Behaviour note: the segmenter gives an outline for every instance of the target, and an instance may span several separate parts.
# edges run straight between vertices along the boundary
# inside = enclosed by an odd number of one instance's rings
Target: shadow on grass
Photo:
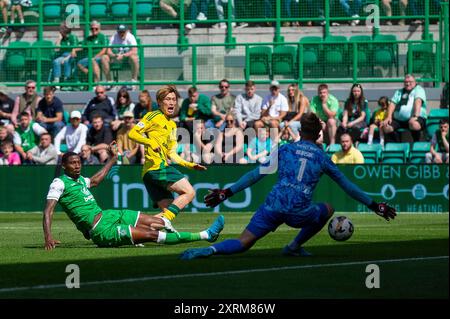
[[[356,276],[351,272],[346,273],[348,267],[324,266],[309,269],[296,267],[301,265],[330,264],[421,257],[448,256],[448,239],[431,239],[425,240],[367,243],[336,243],[325,245],[307,247],[314,256],[305,258],[281,256],[281,248],[271,249],[254,249],[241,254],[229,256],[214,256],[210,258],[187,261],[179,260],[179,252],[193,246],[171,246],[172,249],[163,249],[159,246],[150,245],[144,248],[126,247],[132,256],[137,248],[141,256],[133,256],[111,258],[111,252],[119,249],[122,253],[123,248],[96,248],[95,246],[73,245],[79,248],[86,248],[86,253],[77,249],[76,254],[63,261],[7,264],[0,266],[0,298],[30,297],[35,298],[82,298],[87,296],[97,298],[174,298],[174,294],[194,298],[219,298],[223,296],[272,297],[278,293],[286,298],[306,297],[291,284],[296,281],[300,286],[316,278],[319,282],[333,278],[340,280],[355,278],[362,283],[367,275],[364,271],[365,265],[359,265],[360,270]],[[399,278],[407,283],[415,280],[425,286],[417,290],[418,296],[426,295],[429,287],[446,284],[446,294],[448,298],[448,259],[398,263],[395,278]],[[64,284],[68,275],[66,268],[69,263],[79,265],[81,284],[89,282],[114,281],[107,284],[103,283],[89,284],[82,289],[67,289]],[[20,287],[32,287],[38,285],[60,285],[46,289],[30,289],[5,291],[5,288]],[[285,269],[257,272],[258,269],[277,268],[282,267],[295,267],[291,270]],[[431,296],[444,296],[440,289],[430,289]],[[318,272],[309,279],[301,276],[304,271]],[[212,272],[220,273],[215,276],[201,275],[191,276],[186,274],[203,274]],[[323,296],[315,290],[310,292],[312,298]],[[330,292],[326,290],[322,292],[326,299]],[[155,255],[154,247],[159,248],[159,254]],[[240,274],[228,272],[246,270]],[[33,250],[39,246],[25,246]],[[106,250],[109,256],[101,256]],[[435,278],[432,283],[428,282],[431,277]],[[184,274],[176,279],[172,276]],[[92,251],[98,258],[92,258]],[[148,251],[150,255],[141,255]],[[353,297],[358,297],[357,291]],[[297,276],[293,281],[293,274]],[[68,246],[64,249],[74,248]]]

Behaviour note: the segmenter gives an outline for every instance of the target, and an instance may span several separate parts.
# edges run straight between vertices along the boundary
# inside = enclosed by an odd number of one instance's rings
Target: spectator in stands
[[[332,162],[336,164],[364,164],[364,158],[362,154],[358,149],[353,146],[353,142],[350,134],[343,133],[340,138],[341,150],[333,154],[331,158]]]
[[[121,127],[117,133],[117,145],[119,154],[121,154],[122,158],[122,164],[133,164],[138,163],[138,157],[144,154],[139,154],[140,149],[140,145],[128,137],[128,134],[133,127],[135,123],[134,122],[134,115],[132,111],[125,111],[123,114],[124,125]]]
[[[15,100],[14,108],[12,113],[11,120],[16,127],[18,126],[17,121],[18,116],[24,111],[29,113],[31,118],[34,119],[36,115],[36,110],[37,106],[41,99],[41,98],[36,92],[36,82],[33,80],[28,80],[25,84],[25,92],[17,96]]]
[[[82,162],[83,165],[99,165],[100,163],[97,157],[92,154],[92,147],[89,145],[86,144],[82,146],[80,155]]]
[[[284,11],[284,16],[289,19],[299,17],[300,11],[300,4],[299,0],[283,0],[282,3]],[[296,27],[300,26],[299,21],[295,21],[291,22],[287,21],[282,23],[282,25],[286,27],[291,26],[296,26]]]
[[[417,83],[413,75],[407,74],[404,79],[404,88],[397,90],[391,100],[387,116],[383,124],[384,134],[392,134],[395,140],[399,141],[398,135],[396,134],[399,128],[410,130],[414,141],[418,141],[420,139],[422,130],[426,129],[426,121],[427,115],[426,111],[427,105],[425,90]]]
[[[270,85],[270,94],[265,97],[262,104],[262,110],[261,119],[264,123],[264,124],[269,126],[269,127],[278,129],[281,122],[289,110],[288,102],[285,96],[281,93],[280,82],[273,80]]]
[[[272,0],[264,0],[264,18],[267,19],[273,19],[274,17],[273,7],[272,4]],[[268,27],[272,26],[272,22],[268,21],[262,24],[265,26],[269,26]]]
[[[4,89],[0,88],[0,125],[3,125],[8,127],[11,132],[15,129],[14,128],[12,120],[12,114],[14,107],[14,100],[9,97],[3,90]]]
[[[110,127],[105,125],[104,124],[102,116],[97,114],[93,117],[92,122],[92,126],[89,130],[87,136],[87,144],[91,146],[91,150],[99,159],[102,164],[107,161],[109,156],[108,151],[109,144],[113,141],[113,135],[112,131]]]
[[[8,12],[7,12],[10,2],[10,0],[0,0],[0,9],[2,16],[3,20],[3,24],[6,26],[0,27],[0,34],[4,33],[8,30],[6,29],[8,22]]]
[[[190,10],[191,19],[194,20],[203,21],[207,20],[207,16],[209,3],[209,0],[193,0],[191,5]],[[190,30],[196,27],[195,23],[191,23],[186,25],[185,28],[189,30]]]
[[[106,54],[102,56],[102,63],[103,71],[108,82],[112,83],[110,68],[110,64],[115,63],[129,63],[131,68],[131,82],[137,82],[139,66],[137,43],[135,36],[130,32],[127,26],[122,24],[117,27],[117,32],[110,38],[109,45],[112,46],[117,46],[121,45],[121,47],[109,47],[106,52]],[[132,85],[131,89],[136,91],[136,86]]]
[[[86,140],[88,128],[85,124],[81,123],[81,115],[80,111],[75,110],[70,113],[70,125],[65,126],[56,136],[54,140],[56,150],[58,155],[61,156],[65,154],[61,150],[61,143],[63,142],[66,144],[67,150],[79,154],[81,151],[82,146],[86,144]]]
[[[16,11],[19,18],[21,24],[24,24],[24,17],[22,7],[21,0],[11,0],[11,15],[10,13],[11,20],[11,24],[13,24],[15,23]]]
[[[234,105],[236,97],[230,91],[230,84],[228,80],[222,79],[219,84],[220,93],[214,95],[211,99],[211,110],[214,117],[214,124],[207,123],[206,126],[209,127],[213,125],[223,131],[226,125],[225,120],[226,114],[234,111]]]
[[[198,92],[197,88],[191,86],[188,90],[188,98],[184,99],[182,103],[181,109],[179,114],[179,118],[181,126],[189,130],[190,134],[193,135],[193,120],[200,120],[207,121],[212,118],[210,99],[205,95]]]
[[[79,41],[76,35],[72,34],[72,29],[67,26],[66,22],[62,22],[60,26],[58,39],[56,40],[55,45],[61,47],[55,49],[56,53],[56,57],[53,61],[53,72],[54,82],[57,83],[61,81],[62,75],[64,75],[63,82],[71,78],[72,72],[72,62],[74,58],[74,53],[73,48],[78,45]],[[62,66],[64,69],[64,74],[62,74]],[[55,87],[58,89],[61,87],[57,86]]]
[[[178,11],[179,11],[180,4],[180,0],[160,0],[159,3],[161,9],[169,15],[175,19],[177,19],[179,15]],[[184,12],[186,13],[188,12],[188,8],[191,4],[193,0],[184,0]]]
[[[270,139],[270,135],[268,127],[263,127],[265,128],[260,128],[256,131],[256,135],[250,142],[247,149],[246,153],[246,157],[240,161],[241,164],[252,163],[264,163],[268,158],[271,152],[272,146],[272,140]]]
[[[104,86],[98,85],[95,89],[96,96],[89,101],[86,105],[83,112],[82,120],[85,125],[89,125],[93,120],[93,116],[98,114],[102,117],[104,124],[109,125],[116,117],[116,112],[114,99],[106,95],[106,90]]]
[[[214,0],[217,16],[219,20],[223,20],[225,19],[224,12],[225,11],[224,6],[228,8],[228,0]],[[235,13],[235,9],[234,0],[230,0],[231,6],[231,19],[234,20],[236,15]],[[226,29],[227,25],[225,22],[221,22],[211,26],[214,28]],[[239,27],[243,28],[244,27],[248,26],[248,24],[244,22],[243,23],[239,23]],[[236,27],[236,22],[231,22],[232,27]]]
[[[323,131],[328,133],[329,143],[330,145],[335,144],[335,140],[337,128],[337,121],[336,116],[339,111],[339,101],[333,95],[329,94],[329,90],[327,84],[322,84],[318,86],[318,96],[316,96],[311,100],[310,107],[311,112],[315,113],[319,118],[321,120]]]
[[[370,125],[368,133],[368,144],[372,144],[375,131],[376,127],[377,129],[378,127],[379,131],[380,144],[384,147],[384,137],[383,124],[386,118],[387,114],[387,110],[389,106],[390,102],[388,97],[384,96],[378,100],[378,108],[374,113],[374,115],[372,116]]]
[[[94,82],[100,82],[100,65],[102,57],[106,52],[108,44],[108,40],[106,36],[101,32],[101,26],[99,22],[94,20],[90,25],[91,34],[82,42],[82,45],[87,46],[93,47],[92,54],[92,63],[94,78]],[[88,75],[89,68],[88,70],[89,63],[88,50],[81,48],[76,48],[72,50],[72,56],[75,57],[77,56],[77,52],[82,51],[84,52],[83,55],[85,57],[78,61],[78,68],[86,75]]]
[[[30,163],[37,164],[41,164],[50,165],[57,164],[58,156],[57,151],[55,147],[52,143],[52,138],[49,133],[45,133],[40,136],[40,144],[34,147],[27,152],[27,159]]]
[[[339,0],[340,3],[343,9],[347,16],[354,18],[355,19],[351,20],[350,25],[353,26],[358,25],[360,22],[359,17],[359,13],[361,9],[363,4],[363,0]]]
[[[7,127],[0,124],[0,144],[6,142],[10,142],[14,144],[12,145],[20,144],[20,139],[18,134],[16,133],[18,132],[11,133],[7,128]],[[0,151],[0,156],[2,153],[0,149]]]
[[[391,17],[392,15],[392,11],[391,4],[392,0],[382,0],[382,5],[386,16]],[[408,0],[400,0],[399,3],[400,12],[400,16],[404,17],[406,14],[406,9],[408,4]],[[401,18],[398,22],[398,25],[403,26],[405,25],[405,20]],[[390,20],[386,20],[386,24],[388,25],[392,25],[392,23]]]
[[[235,101],[235,114],[238,124],[241,129],[245,129],[248,127],[252,128],[254,126],[254,122],[260,119],[261,115],[262,97],[256,94],[256,84],[250,80],[245,83],[245,93],[238,95]]]
[[[116,118],[115,120],[111,122],[111,127],[113,131],[117,131],[121,125],[125,123],[124,116],[125,112],[129,112],[133,113],[134,111],[135,105],[131,100],[131,98],[126,88],[124,87],[123,87],[118,91],[115,104],[115,108],[117,113]],[[133,115],[133,121],[134,119],[134,113]]]
[[[344,108],[341,125],[339,127],[337,131],[337,139],[345,132],[351,135],[353,141],[356,142],[361,140],[361,135],[367,126],[366,117],[369,111],[370,112],[367,99],[364,96],[364,92],[362,86],[359,84],[354,84],[350,90],[350,94],[344,105]]]
[[[286,115],[283,119],[283,121],[280,125],[281,128],[290,127],[292,132],[298,136],[300,128],[300,120],[303,114],[307,112],[310,104],[308,99],[299,88],[297,84],[291,84],[288,86],[287,93],[288,111]]]
[[[300,140],[300,138],[299,134],[294,133],[290,127],[288,126],[284,127],[279,134],[279,136],[278,141],[279,139],[278,145],[281,146],[290,143],[295,142]]]
[[[36,118],[36,122],[44,128],[54,137],[65,125],[64,120],[64,110],[62,101],[54,95],[55,87],[44,87],[44,99],[41,99],[36,110],[37,113]]]
[[[21,165],[21,161],[20,157],[18,153],[14,152],[14,147],[12,142],[8,141],[5,141],[0,144],[1,153],[0,156],[0,165]]]
[[[152,111],[152,110],[156,110],[158,108],[157,104],[153,102],[150,94],[148,90],[142,90],[140,93],[138,98],[139,100],[134,109],[134,116],[135,120],[139,120],[143,118],[145,114]]]
[[[312,17],[315,17],[323,19],[323,20],[319,22],[315,22],[309,21],[307,23],[308,26],[312,26],[314,24],[319,24],[323,26],[326,23],[324,13],[324,1],[322,0],[306,0],[308,14]]]
[[[243,135],[242,131],[238,126],[233,114],[230,113],[226,115],[225,121],[227,126],[224,131],[219,134],[215,144],[215,149],[217,157],[215,162],[230,163],[240,163],[243,158],[244,135]]]
[[[426,163],[435,163],[439,164],[444,163],[449,163],[449,126],[448,119],[441,119],[439,125],[439,129],[435,133],[432,138],[430,151],[426,155]]]
[[[47,130],[32,120],[30,114],[25,111],[20,114],[19,119],[19,125],[16,131],[19,136],[16,142],[15,146],[16,150],[20,155],[23,160],[26,160],[28,151],[38,144],[38,140],[41,135],[45,133],[48,133]]]
[[[216,137],[214,133],[219,131],[207,130],[203,121],[200,120],[196,122],[194,135],[193,136],[193,143],[195,147],[195,152],[193,152],[192,157],[193,161],[197,163],[202,163],[211,164],[214,159],[214,148]]]

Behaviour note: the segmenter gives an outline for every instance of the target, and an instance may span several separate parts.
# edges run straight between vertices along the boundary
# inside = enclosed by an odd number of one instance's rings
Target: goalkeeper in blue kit
[[[290,256],[307,256],[312,255],[302,247],[306,242],[320,231],[334,213],[334,209],[330,203],[312,203],[313,192],[323,173],[328,175],[351,197],[364,204],[378,215],[388,220],[396,217],[396,210],[385,203],[377,203],[356,185],[347,179],[321,148],[315,144],[322,127],[319,118],[313,113],[302,115],[301,122],[301,141],[284,145],[272,154],[268,162],[247,173],[228,189],[213,189],[205,198],[205,202],[208,207],[216,206],[228,198],[259,181],[266,175],[278,170],[278,179],[265,201],[258,209],[238,239],[229,239],[205,248],[199,248],[189,249],[183,252],[180,258],[186,260],[218,254],[233,254],[243,252],[249,249],[260,239],[284,223],[294,228],[302,228],[299,233],[290,244],[284,247],[283,254]]]

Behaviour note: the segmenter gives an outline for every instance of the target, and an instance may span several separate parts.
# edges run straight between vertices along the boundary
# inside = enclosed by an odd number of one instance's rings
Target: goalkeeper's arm
[[[257,167],[244,175],[235,183],[229,188],[225,189],[216,189],[210,190],[209,194],[205,195],[204,201],[208,207],[214,207],[240,191],[245,189],[254,184],[263,178],[266,174],[261,173],[260,167]]]

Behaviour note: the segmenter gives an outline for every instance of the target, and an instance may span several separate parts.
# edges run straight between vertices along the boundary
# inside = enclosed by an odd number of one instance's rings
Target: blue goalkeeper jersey
[[[311,205],[313,194],[316,187],[323,173],[327,174],[337,183],[341,186],[348,195],[366,205],[372,204],[372,199],[357,186],[344,176],[343,174],[320,147],[308,141],[300,141],[294,143],[283,145],[278,150],[278,178],[276,183],[267,197],[264,204],[269,210],[288,213],[294,213],[302,211]],[[271,158],[272,163],[266,163],[245,175],[236,183],[230,188],[234,194],[256,182],[264,176],[265,167],[273,165],[273,158]]]

